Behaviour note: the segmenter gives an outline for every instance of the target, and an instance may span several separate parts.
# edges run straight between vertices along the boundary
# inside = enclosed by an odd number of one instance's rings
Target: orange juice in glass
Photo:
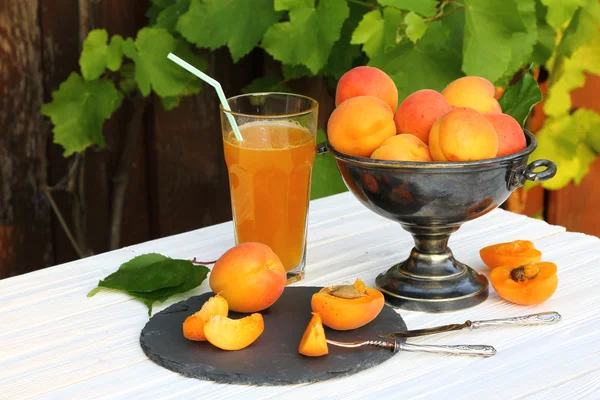
[[[258,93],[238,96],[228,99],[231,111],[221,110],[221,117],[225,160],[228,169],[236,243],[259,242],[266,244],[278,255],[287,272],[289,283],[302,279],[304,275],[308,211],[312,168],[315,156],[318,103],[313,99],[299,95],[283,93]],[[227,117],[227,112],[233,117],[238,125],[242,140],[237,139]]]

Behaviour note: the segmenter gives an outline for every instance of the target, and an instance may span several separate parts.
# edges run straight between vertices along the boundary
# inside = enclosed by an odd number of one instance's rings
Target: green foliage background
[[[519,71],[545,66],[551,75],[544,109],[549,118],[538,134],[539,146],[532,158],[549,158],[558,164],[558,176],[543,184],[548,189],[558,189],[571,181],[580,182],[600,150],[600,116],[591,110],[581,110],[571,113],[570,92],[585,83],[585,72],[600,74],[600,4],[596,0],[275,0],[153,0],[148,12],[149,26],[140,30],[135,38],[109,37],[105,30],[94,30],[87,36],[80,60],[81,74],[73,72],[54,94],[51,102],[43,106],[42,113],[50,117],[54,125],[54,141],[64,147],[64,155],[68,156],[92,146],[104,147],[102,124],[126,99],[149,95],[153,92],[160,97],[166,110],[177,107],[181,97],[198,93],[202,87],[194,77],[167,60],[166,55],[171,51],[202,69],[207,63],[192,53],[193,47],[214,50],[226,45],[235,62],[258,46],[282,64],[282,76],[261,77],[245,90],[287,90],[286,82],[305,76],[325,77],[333,86],[343,73],[357,65],[371,65],[384,69],[396,83],[401,100],[414,91],[425,88],[440,90],[451,81],[465,75],[480,75],[505,88]],[[331,156],[318,156],[314,174],[313,199],[344,190]]]

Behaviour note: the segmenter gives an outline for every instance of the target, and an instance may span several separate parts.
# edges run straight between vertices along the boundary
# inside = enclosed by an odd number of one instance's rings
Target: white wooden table
[[[543,253],[543,259],[558,264],[559,286],[553,297],[543,305],[526,307],[513,305],[501,300],[490,288],[490,298],[480,306],[443,315],[401,311],[402,315],[411,329],[474,319],[498,318],[552,310],[560,312],[564,318],[559,324],[541,327],[510,327],[463,331],[413,339],[414,344],[491,344],[498,350],[497,355],[488,359],[403,352],[379,366],[352,376],[320,383],[278,387],[256,387],[219,384],[187,378],[162,368],[146,358],[139,345],[139,334],[149,318],[145,306],[123,294],[103,291],[91,298],[85,297],[100,279],[117,269],[120,264],[139,254],[155,252],[179,258],[215,259],[234,244],[230,222],[130,247],[0,281],[0,399],[41,398],[79,399],[88,398],[197,398],[204,399],[237,398],[336,398],[376,398],[505,399],[527,398],[554,399],[600,399],[600,240],[537,220],[496,209],[484,217],[466,224],[452,236],[450,245],[458,259],[487,274],[487,269],[478,257],[478,250],[488,244],[519,239],[531,239]],[[360,277],[373,286],[377,274],[407,255],[412,246],[412,238],[396,224],[369,211],[346,193],[311,202],[306,278],[299,285],[330,285]],[[211,290],[207,279],[199,288],[154,307],[156,312],[179,300]]]

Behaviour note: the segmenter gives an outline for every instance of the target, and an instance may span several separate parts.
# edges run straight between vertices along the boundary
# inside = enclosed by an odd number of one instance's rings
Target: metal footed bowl
[[[484,301],[488,296],[488,282],[486,277],[455,259],[448,245],[449,236],[466,222],[484,215],[502,204],[516,188],[521,187],[526,180],[543,181],[550,179],[557,173],[555,164],[547,160],[537,160],[527,165],[529,156],[537,146],[535,135],[525,131],[528,146],[521,152],[502,157],[478,161],[464,162],[407,162],[376,160],[339,153],[328,143],[321,144],[316,152],[329,151],[334,157],[345,184],[361,203],[379,215],[397,222],[413,236],[415,245],[407,259],[393,266],[376,278],[376,283],[390,305],[409,310],[429,312],[444,312],[472,307]],[[545,167],[543,171],[535,172],[539,167]]]

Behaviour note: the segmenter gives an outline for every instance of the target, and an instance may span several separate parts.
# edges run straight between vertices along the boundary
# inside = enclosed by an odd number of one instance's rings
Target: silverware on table
[[[496,348],[486,345],[420,345],[394,341],[373,341],[351,342],[340,342],[327,339],[327,343],[336,346],[348,348],[355,348],[363,346],[371,346],[388,349],[394,352],[402,351],[419,352],[454,355],[475,356],[489,357],[496,354]]]
[[[558,323],[561,319],[561,315],[556,312],[544,312],[535,314],[528,315],[509,318],[475,321],[468,320],[462,324],[451,324],[429,328],[396,332],[388,334],[377,335],[382,338],[404,338],[421,336],[460,330],[467,328],[471,330],[491,326],[519,325],[520,326],[543,325]]]

